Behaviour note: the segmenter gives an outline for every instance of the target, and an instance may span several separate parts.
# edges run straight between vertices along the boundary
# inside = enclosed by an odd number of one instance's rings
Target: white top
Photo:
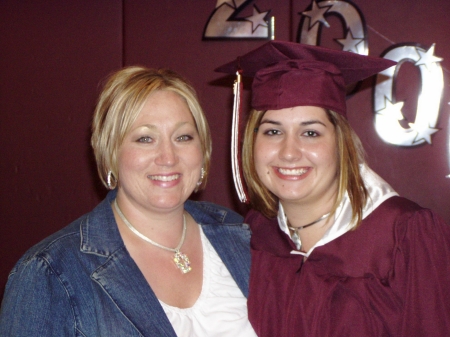
[[[222,336],[243,337],[257,337],[248,319],[247,310],[247,300],[239,288],[226,267],[209,241],[201,230],[201,238],[203,250],[203,281],[201,293],[195,304],[190,308],[182,309],[168,305],[160,301],[163,308],[178,337],[195,337],[199,336],[216,337]]]
[[[278,219],[278,223],[282,231],[289,235],[295,244],[298,250],[291,251],[291,254],[299,254],[308,257],[316,247],[324,245],[351,230],[356,224],[351,223],[352,209],[349,198],[347,193],[345,193],[344,198],[336,210],[334,223],[327,231],[321,239],[306,253],[299,251],[301,248],[301,243],[299,238],[291,236],[287,223],[287,220],[281,203],[279,204]],[[392,187],[366,165],[360,165],[361,175],[369,195],[367,202],[363,210],[362,218],[364,219],[384,201],[391,197],[398,195]]]

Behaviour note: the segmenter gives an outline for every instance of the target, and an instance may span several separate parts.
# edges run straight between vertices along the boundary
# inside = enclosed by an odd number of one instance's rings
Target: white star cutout
[[[401,111],[403,107],[404,103],[405,102],[398,102],[394,104],[388,99],[385,96],[385,108],[378,111],[377,110],[377,114],[394,119],[398,121],[400,121],[404,119],[404,117]]]
[[[331,6],[319,7],[315,0],[313,0],[312,5],[312,9],[309,11],[302,12],[302,16],[303,15],[311,18],[309,28],[311,28],[316,22],[320,22],[328,28],[331,26],[329,24],[324,17],[324,14],[329,10]]]
[[[363,41],[363,38],[354,38],[352,33],[350,29],[349,29],[346,35],[345,39],[337,39],[335,40],[343,46],[343,51],[348,51],[356,53],[358,53],[358,50],[357,45]]]
[[[438,129],[428,127],[430,126],[425,126],[419,125],[412,123],[408,123],[411,129],[412,129],[417,132],[417,134],[413,142],[414,143],[418,142],[423,139],[430,144],[432,143],[431,140],[431,135],[440,130]]]
[[[434,54],[435,44],[433,44],[425,53],[419,49],[415,48],[421,58],[415,63],[416,66],[425,65],[428,70],[433,69],[431,68],[433,63],[441,62],[444,59],[439,57],[434,56]]]
[[[263,12],[259,12],[259,11],[255,5],[253,8],[253,15],[245,18],[246,21],[248,21],[252,22],[252,32],[255,32],[258,27],[260,26],[264,27],[268,27],[267,23],[264,19],[270,11]]]

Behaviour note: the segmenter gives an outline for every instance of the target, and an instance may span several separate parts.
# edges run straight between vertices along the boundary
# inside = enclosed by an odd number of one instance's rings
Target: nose
[[[161,140],[158,145],[156,159],[155,161],[157,165],[167,166],[171,166],[175,164],[177,160],[177,155],[176,151],[175,146],[170,140]]]
[[[296,137],[292,136],[287,136],[282,142],[279,154],[280,159],[291,162],[294,161],[298,160],[302,157],[301,145]]]

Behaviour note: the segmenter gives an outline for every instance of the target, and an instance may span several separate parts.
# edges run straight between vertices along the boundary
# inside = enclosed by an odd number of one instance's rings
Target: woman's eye
[[[152,141],[151,137],[147,136],[142,136],[144,137],[140,137],[137,141],[141,143],[150,143]]]
[[[308,137],[316,137],[320,135],[315,131],[309,130],[304,133],[304,135]]]
[[[263,134],[266,135],[270,136],[277,135],[281,134],[282,133],[278,130],[269,129],[269,130],[264,131]]]
[[[177,141],[184,142],[188,141],[193,139],[193,137],[189,135],[181,135],[183,136],[179,136],[177,139]]]

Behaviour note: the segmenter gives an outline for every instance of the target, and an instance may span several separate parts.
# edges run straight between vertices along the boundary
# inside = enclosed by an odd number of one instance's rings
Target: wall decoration
[[[390,68],[377,75],[374,91],[374,126],[378,135],[384,142],[397,146],[411,147],[426,143],[432,145],[432,135],[439,131],[437,125],[444,88],[444,81],[443,70],[440,63],[443,59],[434,55],[435,47],[434,43],[430,48],[426,49],[416,44],[398,44],[387,49],[382,56],[398,62],[397,66]],[[343,24],[344,37],[334,39],[341,47],[343,51],[353,52],[363,55],[369,55],[368,34],[363,14],[355,4],[348,0],[312,0],[309,6],[302,12],[297,32],[297,42],[312,45],[320,45],[320,41],[322,29],[331,28],[327,18],[331,16],[337,16]],[[256,38],[263,39],[274,38],[274,18],[269,16],[270,10],[260,11],[257,6],[253,4],[253,15],[241,16],[243,10],[256,1],[240,0],[217,0],[216,6],[207,23],[204,33],[203,39],[215,39],[226,38],[241,39]],[[412,62],[420,71],[421,86],[417,101],[417,108],[414,121],[407,123],[402,111],[405,102],[396,100],[394,89],[398,72],[404,62]],[[349,88],[348,94],[355,91],[359,86],[355,85]],[[449,136],[449,153],[450,151],[450,134]]]
[[[347,1],[323,1],[317,2],[313,0],[309,9],[301,13],[302,15],[298,31],[298,42],[311,45],[320,45],[320,32],[323,26],[329,28],[330,26],[326,20],[326,16],[333,15],[339,16],[342,20],[346,34],[345,38],[339,39],[335,39],[338,43],[342,45],[342,50],[354,52],[363,55],[368,55],[368,43],[367,39],[366,28],[363,17],[358,8],[354,5]]]
[[[436,127],[444,87],[443,72],[440,63],[443,59],[434,55],[435,45],[426,50],[417,45],[399,45],[391,48],[383,56],[398,62],[397,67],[392,67],[380,73],[377,77],[377,83],[374,90],[375,129],[382,140],[393,145],[406,146],[415,146],[426,142],[431,144],[431,135],[439,131]],[[313,45],[320,45],[320,33],[323,26],[331,27],[325,18],[330,15],[338,15],[342,20],[346,34],[344,39],[334,39],[342,45],[342,50],[368,55],[368,45],[365,22],[362,13],[355,5],[347,1],[335,1],[329,0],[317,2],[313,0],[309,8],[302,13],[298,34],[298,42]],[[397,101],[393,94],[393,89],[395,82],[395,78],[403,62],[413,62],[419,68],[421,76],[421,92],[418,98],[416,117],[413,123],[408,123],[409,127],[405,129],[399,121],[405,120],[401,110],[405,102]]]
[[[434,44],[427,50],[426,50],[417,45],[399,45],[391,48],[383,57],[399,62],[396,67],[392,67],[378,74],[374,94],[375,128],[381,139],[388,143],[403,146],[413,146],[421,144],[425,142],[432,144],[431,135],[439,130],[436,128],[444,85],[443,71],[440,64],[443,59],[435,56],[434,51],[435,47]],[[399,122],[405,119],[401,111],[404,102],[397,101],[393,94],[393,88],[395,85],[395,78],[401,66],[404,62],[412,62],[415,66],[419,68],[421,77],[421,88],[417,105],[416,117],[413,123],[408,123],[409,128],[404,128]]]
[[[217,0],[217,4],[206,25],[203,35],[203,40],[214,39],[274,39],[274,18],[269,16],[270,10],[264,11],[260,11],[254,3],[251,15],[241,16],[241,12],[253,2],[252,0]]]

